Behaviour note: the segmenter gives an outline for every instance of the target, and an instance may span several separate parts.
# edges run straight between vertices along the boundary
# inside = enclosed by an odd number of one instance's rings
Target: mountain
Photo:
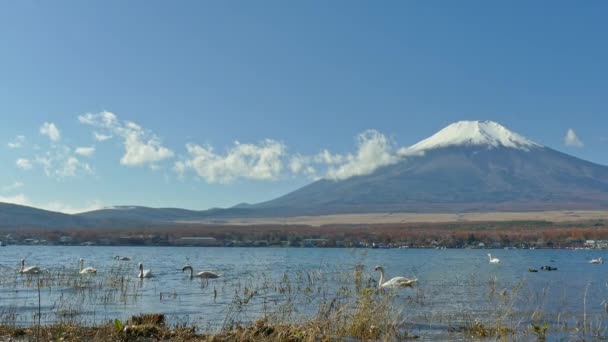
[[[588,162],[543,146],[507,129],[499,124],[488,121],[461,121],[448,126],[432,136],[400,152],[405,157],[394,164],[380,168],[369,174],[338,181],[323,179],[276,199],[255,205],[252,209],[271,209],[291,215],[309,215],[372,212],[451,212],[474,211],[517,211],[579,209],[608,209],[608,167]]]
[[[77,214],[78,217],[85,218],[92,221],[116,221],[136,223],[138,222],[145,223],[155,223],[160,224],[165,223],[169,223],[182,220],[199,218],[204,212],[177,208],[154,208],[139,206],[116,206]]]
[[[0,203],[0,228],[13,228],[17,227],[26,228],[56,228],[79,227],[88,226],[92,224],[85,219],[77,216],[54,212],[20,205],[5,203]]]
[[[494,122],[488,121],[460,121],[446,127],[430,137],[398,152],[400,156],[394,163],[376,169],[371,173],[340,180],[322,179],[273,200],[255,204],[242,203],[230,208],[199,211],[174,208],[151,208],[135,206],[120,206],[73,215],[61,214],[28,207],[0,203],[0,227],[35,227],[56,228],[79,227],[122,227],[172,224],[185,221],[221,222],[229,218],[271,217],[352,213],[419,212],[479,212],[502,211],[579,210],[608,209],[608,167],[588,162],[541,145]]]
[[[267,209],[263,208],[254,208],[254,205],[244,204],[240,204],[233,207],[225,209],[219,208],[197,211],[177,208],[155,208],[139,206],[118,206],[107,208],[76,214],[74,215],[87,220],[94,225],[100,226],[131,225],[162,225],[193,221],[201,221],[221,223],[224,218],[250,217],[254,216],[259,217],[276,216],[274,208]]]

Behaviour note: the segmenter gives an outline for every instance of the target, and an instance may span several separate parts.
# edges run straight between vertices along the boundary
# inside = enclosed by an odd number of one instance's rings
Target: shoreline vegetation
[[[430,322],[421,324],[431,330],[417,330],[405,311],[398,291],[377,289],[374,283],[365,280],[365,274],[361,266],[357,266],[351,275],[343,274],[354,285],[352,289],[343,288],[318,303],[317,314],[301,320],[294,317],[293,303],[287,302],[275,311],[264,312],[259,318],[249,322],[238,320],[239,313],[256,296],[264,296],[262,289],[245,291],[242,296],[235,297],[236,306],[231,306],[221,327],[212,331],[200,328],[187,322],[169,323],[164,314],[138,314],[126,320],[115,319],[92,325],[71,319],[54,323],[46,324],[39,321],[27,326],[8,323],[4,319],[0,325],[0,340],[5,341],[161,341],[208,341],[212,342],[235,341],[245,342],[262,341],[332,341],[336,340],[357,341],[403,341],[423,339],[458,340],[466,339],[481,340],[529,340],[544,341],[548,338],[603,339],[607,336],[601,317],[594,317],[583,311],[581,320],[574,317],[570,320],[556,321],[541,309],[526,313],[518,312],[515,308],[517,300],[521,300],[523,283],[516,284],[511,288],[498,291],[496,278],[488,284],[488,299],[495,303],[495,311],[476,318],[465,314],[458,320]],[[273,290],[279,292],[306,292],[311,290],[297,287],[283,279]],[[424,305],[423,289],[414,289],[418,293],[413,300],[419,305]],[[584,294],[583,301],[592,300]],[[76,288],[82,284],[75,283]]]
[[[125,322],[119,320],[92,327],[73,324],[56,324],[37,327],[19,327],[0,325],[0,339],[11,339],[17,341],[36,341],[40,340],[61,341],[193,341],[325,341],[349,339],[362,340],[415,340],[420,337],[397,331],[398,327],[392,323],[387,324],[375,319],[362,318],[363,312],[359,312],[356,321],[338,326],[331,326],[338,322],[325,320],[313,320],[301,323],[272,323],[265,319],[261,319],[248,325],[241,325],[216,333],[199,333],[195,327],[167,325],[163,314],[146,314],[135,316]]]
[[[390,224],[348,224],[315,226],[299,225],[239,225],[183,224],[167,226],[153,226],[119,229],[115,228],[101,229],[82,228],[50,229],[31,228],[7,229],[0,230],[0,241],[5,245],[40,245],[169,246],[234,247],[330,247],[361,248],[368,247],[391,248],[403,247],[414,248],[608,248],[608,223],[603,220],[573,222],[521,221],[469,222],[416,223]]]
[[[60,341],[177,341],[286,341],[329,341],[346,338],[335,335],[325,335],[325,327],[317,322],[299,325],[295,324],[270,324],[266,321],[260,320],[251,325],[215,334],[197,334],[194,328],[176,327],[172,328],[161,324],[146,323],[138,325],[129,324],[120,329],[122,323],[109,323],[105,325],[94,327],[89,327],[65,324],[60,324],[35,328],[20,328],[0,326],[0,339],[12,339],[16,341],[35,341],[39,340]],[[360,337],[347,337],[358,340],[416,340],[419,336],[398,335],[386,336],[372,326],[371,329],[362,329]]]

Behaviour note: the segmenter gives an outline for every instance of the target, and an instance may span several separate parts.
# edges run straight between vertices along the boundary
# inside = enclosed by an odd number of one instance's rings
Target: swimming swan
[[[597,259],[591,259],[593,260],[589,261],[589,263],[594,264],[603,264],[603,260],[601,257]]]
[[[221,276],[213,272],[207,271],[197,272],[199,273],[194,274],[193,267],[189,265],[185,265],[182,269],[182,273],[183,272],[187,270],[190,270],[190,278],[197,277],[197,278],[208,279],[215,279],[220,277]]]
[[[380,288],[386,288],[405,287],[409,287],[413,285],[417,282],[417,278],[410,279],[403,277],[395,277],[387,281],[384,281],[384,269],[379,265],[374,268],[374,271],[380,271],[380,278],[378,286]]]
[[[151,270],[144,270],[143,268],[143,264],[141,263],[139,263],[139,270],[138,278],[149,278],[153,277]]]
[[[79,273],[82,275],[89,274],[96,274],[97,272],[97,270],[96,269],[92,267],[88,267],[84,268],[84,259],[82,258],[80,258],[80,269]]]
[[[21,265],[19,270],[18,273],[25,274],[38,274],[42,271],[41,270],[38,266],[32,266],[25,268],[25,259],[21,259]]]
[[[490,253],[488,253],[489,261],[490,263],[495,264],[502,262],[499,260],[501,259],[496,258],[492,258],[492,257]]]
[[[131,258],[124,256],[122,257],[117,255],[117,256],[114,257],[114,259],[122,261],[130,261],[131,259]]]

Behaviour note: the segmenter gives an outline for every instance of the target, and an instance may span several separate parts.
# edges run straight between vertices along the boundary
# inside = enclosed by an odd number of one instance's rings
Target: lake
[[[46,323],[69,321],[84,324],[96,324],[117,318],[126,319],[132,314],[150,312],[164,313],[170,322],[176,324],[194,324],[202,330],[214,332],[230,324],[253,321],[264,315],[274,315],[286,320],[302,320],[317,315],[319,304],[354,288],[352,273],[361,264],[363,284],[375,285],[380,275],[372,270],[378,264],[383,266],[389,276],[416,276],[420,282],[415,287],[395,290],[393,307],[401,314],[411,333],[430,339],[447,334],[449,329],[477,320],[481,322],[503,320],[523,329],[531,322],[548,322],[552,326],[563,327],[566,335],[582,326],[588,335],[605,334],[608,318],[607,313],[608,293],[606,265],[590,265],[589,259],[605,256],[605,251],[591,250],[387,249],[262,248],[139,247],[0,246],[0,319],[4,324],[33,325],[39,319]],[[180,270],[184,264],[191,264],[196,271],[209,270],[219,272],[222,276],[207,282],[191,278]],[[20,258],[26,258],[26,266],[35,265],[47,269],[48,275],[37,276],[19,275],[17,271]],[[97,268],[99,274],[91,276],[77,276],[79,258],[85,258],[85,265]],[[156,276],[149,279],[136,279],[139,261]],[[502,260],[501,264],[489,264],[487,253]],[[133,261],[117,261],[114,255],[129,256]],[[540,271],[542,265],[557,267],[557,271]],[[539,269],[537,273],[528,272],[529,267]],[[41,316],[37,315],[39,297]]]

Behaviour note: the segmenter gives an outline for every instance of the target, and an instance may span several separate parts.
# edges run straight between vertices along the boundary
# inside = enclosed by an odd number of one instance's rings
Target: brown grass
[[[535,212],[496,212],[474,213],[384,213],[352,214],[346,214],[311,216],[264,218],[226,219],[223,223],[227,225],[303,225],[320,227],[325,225],[374,224],[421,223],[479,222],[529,221],[568,222],[603,220],[608,220],[608,211],[539,211]],[[177,223],[204,224],[213,224],[213,221],[186,221]]]
[[[149,245],[173,245],[183,236],[200,236],[213,237],[222,242],[237,241],[265,241],[272,245],[282,245],[286,240],[297,246],[303,239],[318,238],[328,239],[327,246],[334,246],[336,241],[344,241],[347,248],[358,242],[392,243],[401,245],[420,246],[429,246],[434,241],[441,245],[451,247],[462,247],[468,245],[475,245],[480,242],[507,245],[527,244],[539,247],[582,246],[586,239],[608,239],[608,221],[602,219],[594,221],[560,222],[538,221],[503,221],[423,223],[341,224],[319,226],[293,225],[248,225],[188,224],[158,227],[146,227],[123,229],[65,229],[61,230],[31,229],[22,228],[12,233],[17,239],[29,238],[42,239],[57,243],[60,236],[70,235],[75,243],[90,241],[95,241],[100,238],[109,239],[113,245],[125,243],[118,238],[124,236],[145,236],[138,244]]]
[[[416,338],[416,336],[409,336],[401,326],[395,321],[389,307],[391,296],[381,292],[367,288],[362,291],[355,305],[335,305],[335,301],[315,319],[300,323],[272,323],[267,319],[261,319],[249,325],[239,325],[215,334],[197,334],[195,327],[167,327],[163,314],[146,314],[133,317],[125,323],[118,321],[94,327],[89,327],[72,324],[57,324],[38,327],[23,328],[12,326],[0,326],[0,339],[15,339],[21,341],[36,341],[40,340],[65,341],[211,341],[329,341],[346,339],[367,340],[402,340]]]

